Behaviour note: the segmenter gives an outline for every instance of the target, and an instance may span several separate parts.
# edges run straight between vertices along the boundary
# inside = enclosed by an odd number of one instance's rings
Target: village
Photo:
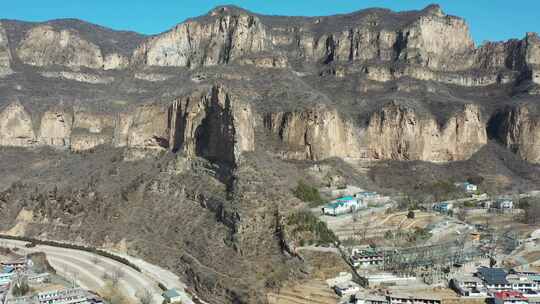
[[[529,216],[530,199],[538,196],[538,192],[523,193],[491,197],[473,183],[464,181],[452,185],[461,194],[458,198],[414,205],[404,209],[399,198],[387,196],[353,186],[321,189],[321,193],[334,199],[311,211],[333,231],[339,240],[337,251],[351,270],[340,272],[338,276],[326,279],[326,285],[336,294],[339,303],[373,304],[424,303],[540,303],[540,228],[522,222],[522,218]]]
[[[181,288],[175,288],[167,289],[161,280],[158,284],[149,274],[143,274],[141,269],[124,259],[108,254],[104,257],[100,257],[96,254],[79,250],[58,248],[51,246],[38,246],[34,243],[1,238],[0,243],[0,304],[123,304],[132,303],[150,304],[175,303],[203,303],[197,299],[194,299]],[[176,278],[147,263],[141,262],[157,275],[173,284],[180,285]],[[123,266],[120,262],[127,263]],[[116,261],[110,258],[115,257]]]
[[[4,304],[38,304],[61,303],[91,303],[93,304],[104,303],[102,298],[91,292],[83,289],[76,285],[74,281],[70,281],[56,274],[54,270],[45,261],[43,255],[26,255],[3,247],[0,262],[1,267],[0,280],[0,301]]]

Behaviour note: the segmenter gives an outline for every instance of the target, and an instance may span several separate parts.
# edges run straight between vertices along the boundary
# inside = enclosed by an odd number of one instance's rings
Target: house
[[[14,271],[15,269],[14,267],[10,266],[3,266],[2,269],[2,273],[10,273]]]
[[[178,289],[170,289],[165,292],[162,295],[165,300],[166,303],[193,303],[193,300],[188,296],[186,292],[177,290]]]
[[[400,276],[390,273],[382,272],[377,273],[363,275],[361,278],[365,283],[366,286],[373,287],[385,285],[387,286],[392,285],[407,285],[417,281],[417,278],[414,276]]]
[[[524,292],[533,291],[538,291],[539,287],[538,283],[534,281],[530,278],[528,276],[516,274],[508,274],[506,280],[512,285],[512,289],[516,291]]]
[[[511,199],[507,199],[501,198],[503,199],[497,199],[492,203],[491,208],[497,209],[500,210],[509,210],[513,208],[513,202]]]
[[[350,301],[347,303],[356,304],[388,304],[388,301],[386,296],[382,295],[372,294],[363,292],[359,292],[351,296]]]
[[[376,249],[372,248],[368,246],[364,248],[353,248],[351,252],[351,260],[354,267],[367,267],[375,265],[379,265],[383,263],[384,259],[383,253]]]
[[[515,291],[500,291],[494,293],[493,302],[495,304],[527,304],[529,303],[527,297],[524,296],[521,292]]]
[[[441,213],[447,213],[453,209],[453,204],[448,202],[441,202],[433,205],[433,210],[434,210]]]
[[[70,288],[72,289],[57,290],[45,292],[39,292],[35,298],[39,304],[74,304],[78,303],[85,304],[87,303],[87,293],[84,289],[78,288]]]
[[[0,286],[6,285],[10,283],[14,274],[15,273],[11,272],[9,273],[0,273]]]
[[[363,207],[364,205],[362,201],[357,199],[352,196],[344,196],[346,197],[339,198],[331,202],[323,207],[322,210],[323,214],[335,216],[348,213],[351,213]]]
[[[23,258],[21,259],[10,261],[1,262],[0,264],[4,267],[11,267],[15,269],[15,270],[24,269],[27,265],[27,263],[26,259]]]
[[[460,296],[467,297],[479,297],[484,298],[488,296],[487,290],[484,286],[483,282],[480,278],[469,275],[461,275],[463,276],[458,276],[451,279],[450,284],[450,288],[457,292]]]
[[[419,294],[403,294],[388,294],[387,299],[389,304],[439,304],[443,301],[441,299],[435,296],[431,296]]]
[[[355,294],[360,291],[360,286],[356,283],[352,281],[347,281],[349,282],[341,282],[334,286],[334,290],[338,296],[342,297],[346,296],[350,296]]]
[[[477,272],[476,275],[483,280],[485,285],[488,290],[496,290],[494,291],[508,290],[512,289],[512,285],[506,280],[507,274],[505,270],[501,268],[496,268],[480,267]]]
[[[530,280],[537,283],[539,286],[539,290],[540,288],[540,273],[535,272],[519,271],[511,270],[510,274],[517,274],[515,275],[525,276]]]
[[[476,192],[478,189],[477,185],[467,182],[464,182],[460,183],[456,183],[454,184],[456,187],[461,189],[469,193]]]
[[[355,198],[362,199],[373,199],[378,197],[380,196],[376,193],[378,192],[374,192],[362,191],[364,192],[359,192],[354,195]]]

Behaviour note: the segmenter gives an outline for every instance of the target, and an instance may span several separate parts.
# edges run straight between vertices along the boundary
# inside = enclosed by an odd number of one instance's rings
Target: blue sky
[[[226,4],[234,4],[258,13],[286,15],[299,15],[310,16],[343,13],[370,7],[381,7],[399,10],[420,9],[431,3],[439,3],[446,13],[464,17],[470,25],[473,37],[477,43],[487,40],[493,41],[514,38],[522,38],[527,31],[540,32],[540,0],[442,0],[438,1],[410,0],[245,0],[216,1],[212,0],[56,0],[3,0],[0,18],[17,19],[31,21],[41,21],[59,18],[77,18],[116,29],[129,30],[150,34],[161,33],[187,18],[204,14],[215,6]]]

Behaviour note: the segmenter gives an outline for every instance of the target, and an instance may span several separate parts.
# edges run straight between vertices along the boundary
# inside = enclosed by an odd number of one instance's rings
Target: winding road
[[[153,296],[153,304],[161,304],[164,300],[161,295],[162,291],[158,286],[159,282],[170,288],[176,288],[180,291],[184,290],[185,286],[178,277],[171,272],[151,264],[139,259],[124,255],[115,254],[125,258],[140,268],[141,273],[128,266],[114,260],[95,254],[89,252],[44,245],[40,245],[30,248],[24,247],[27,242],[0,238],[0,246],[14,248],[18,248],[25,253],[38,252],[44,252],[51,266],[62,276],[69,280],[73,280],[80,286],[89,290],[98,291],[104,287],[106,283],[106,276],[112,276],[114,272],[121,273],[120,279],[118,283],[118,287],[125,295],[134,300],[137,300],[140,293],[147,290],[151,292]]]

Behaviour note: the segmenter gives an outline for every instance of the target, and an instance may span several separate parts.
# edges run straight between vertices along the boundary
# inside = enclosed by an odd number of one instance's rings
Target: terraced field
[[[293,286],[283,288],[277,293],[269,293],[267,297],[270,304],[336,304],[340,300],[324,281],[313,280]]]

